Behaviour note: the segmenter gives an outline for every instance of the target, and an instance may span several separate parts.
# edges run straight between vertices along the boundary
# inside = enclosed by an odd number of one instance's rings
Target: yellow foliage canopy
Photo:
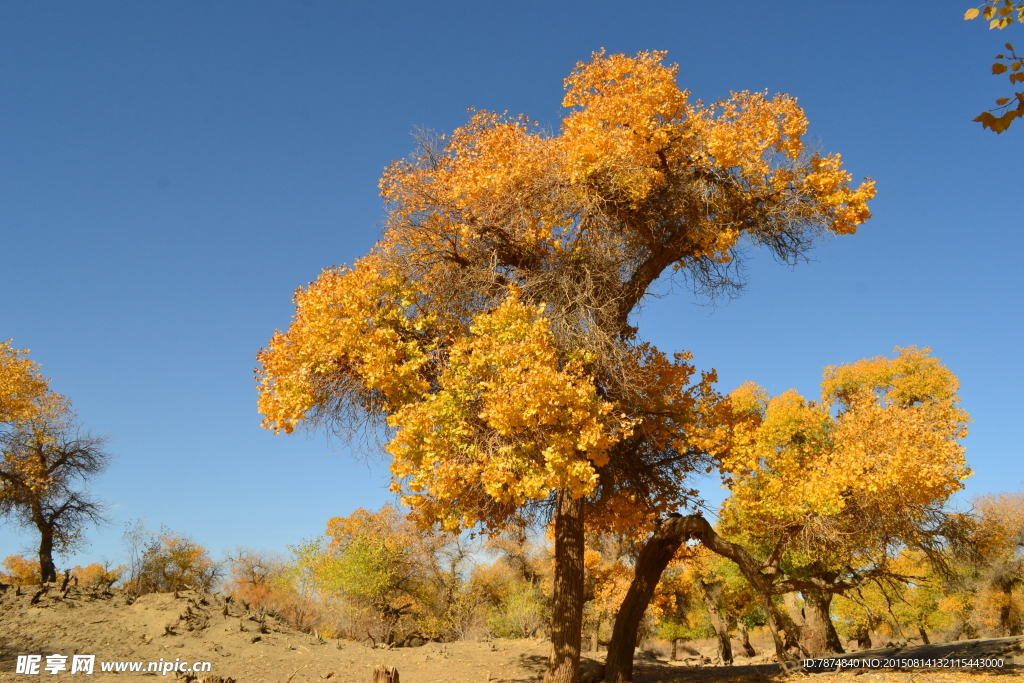
[[[14,349],[8,340],[0,343],[0,432],[8,437],[0,446],[0,510],[9,510],[11,506],[24,508],[29,498],[43,499],[53,482],[54,469],[42,453],[57,440],[62,430],[67,432],[74,420],[70,399],[50,391],[48,379],[41,374],[38,363],[27,357],[28,350]]]
[[[969,474],[960,440],[966,436],[967,412],[958,407],[957,378],[924,348],[897,348],[895,358],[878,357],[825,369],[821,403],[809,402],[792,390],[771,398],[753,384],[744,385],[730,396],[739,420],[732,449],[721,461],[731,495],[723,507],[727,528],[767,538],[786,528],[815,529],[823,536],[810,542],[844,553],[875,551],[895,534],[910,542],[931,511],[963,486],[962,482]]]
[[[0,572],[0,581],[14,585],[22,586],[39,585],[41,581],[41,572],[39,559],[27,559],[21,555],[11,555],[4,559],[3,564],[8,573]]]
[[[39,409],[39,403],[49,391],[48,380],[41,375],[38,364],[27,357],[28,351],[15,349],[11,346],[11,340],[0,342],[0,424],[17,422],[32,417]]]
[[[650,345],[639,343],[628,318],[661,275],[677,271],[708,294],[740,285],[731,267],[746,242],[766,245],[783,259],[794,259],[821,233],[848,234],[870,216],[871,180],[853,189],[837,155],[819,156],[806,150],[802,138],[808,124],[794,98],[743,92],[709,106],[693,101],[675,82],[677,67],[663,65],[664,52],[633,56],[596,54],[590,62],[580,63],[565,82],[567,114],[559,134],[546,134],[525,118],[475,111],[466,126],[436,140],[425,140],[419,156],[390,164],[379,183],[390,212],[383,239],[351,268],[329,268],[312,284],[295,292],[296,316],[288,332],[277,332],[258,357],[259,406],[266,428],[290,433],[298,424],[337,426],[367,418],[391,429],[394,486],[423,522],[500,528],[517,507],[561,489],[599,503],[592,510],[608,528],[646,530],[659,509],[680,506],[691,493],[680,485],[687,473],[726,440],[711,372],[696,379],[687,354],[670,358]]]
[[[140,565],[132,578],[126,584],[126,588],[138,594],[154,592],[169,592],[189,588],[199,590],[209,590],[219,574],[219,567],[212,559],[206,549],[187,536],[163,528],[158,535],[147,539],[147,545],[142,555]]]
[[[597,469],[608,462],[607,450],[633,427],[627,418],[613,414],[613,404],[601,400],[592,379],[585,373],[583,359],[570,359],[562,365],[541,307],[533,310],[512,296],[495,311],[478,316],[468,335],[452,345],[447,366],[439,379],[439,389],[427,399],[399,408],[388,420],[391,426],[400,428],[388,448],[393,457],[392,472],[412,494],[406,500],[430,519],[447,518],[469,527],[498,514],[504,520],[528,499],[545,499],[554,489],[569,488],[576,496],[589,495],[597,484]]]

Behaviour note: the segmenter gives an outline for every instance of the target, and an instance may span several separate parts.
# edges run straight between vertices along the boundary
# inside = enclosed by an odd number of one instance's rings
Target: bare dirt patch
[[[326,640],[294,630],[272,616],[253,612],[209,594],[188,591],[175,594],[149,594],[134,601],[121,591],[95,592],[71,587],[65,594],[53,585],[33,602],[37,589],[8,587],[0,592],[0,681],[66,681],[112,680],[129,681],[234,679],[238,683],[309,683],[317,681],[368,683],[376,665],[397,667],[402,683],[486,683],[491,680],[512,683],[541,680],[550,644],[540,640],[504,640],[430,643],[418,648],[372,649],[368,643]],[[807,679],[807,683],[954,683],[994,676],[1022,678],[1024,659],[1019,638],[996,641],[965,641],[947,645],[970,656],[1001,655],[1007,664],[1002,670],[848,670],[838,673],[782,673],[775,663],[750,664],[741,659],[732,667],[701,666],[698,661],[672,662],[647,654],[637,656],[635,682],[747,683]],[[95,673],[89,677],[67,671],[29,676],[15,673],[17,655],[45,655],[66,655],[68,668],[73,654],[96,655]],[[145,671],[149,662],[211,662],[210,672],[195,676],[172,671],[165,675]],[[100,670],[101,662],[142,662],[142,672],[105,673]],[[584,659],[584,673],[594,672],[602,663],[603,653]],[[919,648],[907,648],[894,654],[911,659]],[[884,656],[888,651],[871,651],[855,656]]]

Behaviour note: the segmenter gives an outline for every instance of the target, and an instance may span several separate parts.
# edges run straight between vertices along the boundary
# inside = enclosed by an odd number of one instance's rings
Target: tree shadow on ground
[[[849,663],[842,671],[852,673],[911,674],[920,672],[1019,676],[1024,668],[1024,637],[1010,637],[902,647],[878,648],[840,655],[837,659]],[[634,665],[633,683],[770,683],[779,679],[782,669],[778,664],[768,663],[752,665],[719,666],[686,666],[675,663],[638,656]],[[519,666],[528,672],[515,679],[507,679],[509,683],[542,680],[548,661],[546,656],[525,654],[519,656]],[[890,663],[900,660],[949,660],[948,664],[973,661],[976,665],[949,666],[944,664],[933,666],[899,666],[853,667],[851,660],[874,660],[879,663]],[[584,656],[581,661],[581,672],[585,675],[603,666],[603,661]],[[834,666],[828,669],[801,669],[807,674],[836,674]],[[985,660],[1002,660],[1003,667],[977,665]]]
[[[500,679],[504,683],[518,683],[522,681],[535,681],[542,680],[550,659],[545,655],[529,654],[519,654],[517,662],[518,666],[528,672],[521,674],[516,678],[508,678]],[[604,664],[603,660],[593,659],[584,655],[581,658],[581,676],[584,680],[593,679],[588,677],[603,669]]]
[[[697,682],[704,683],[727,683],[731,681],[742,681],[752,683],[767,683],[782,670],[777,664],[742,665],[734,666],[683,666],[658,660],[660,661],[635,661],[633,683],[660,683],[664,682],[681,683]]]
[[[633,683],[687,682],[714,683],[728,683],[732,681],[743,681],[747,683],[768,683],[774,675],[778,674],[781,670],[777,664],[768,664],[722,667],[689,667],[658,660],[642,659],[638,657],[634,665]],[[546,656],[522,654],[518,658],[518,666],[530,673],[523,673],[517,678],[501,679],[510,683],[542,680],[549,661]],[[594,659],[584,655],[581,659],[581,678],[587,681],[589,676],[604,668],[604,659]]]

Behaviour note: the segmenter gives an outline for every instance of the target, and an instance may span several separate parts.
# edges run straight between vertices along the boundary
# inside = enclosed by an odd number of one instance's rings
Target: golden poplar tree
[[[826,369],[820,402],[809,402],[792,390],[772,398],[753,384],[744,385],[731,394],[721,421],[731,426],[727,443],[718,449],[718,463],[731,494],[723,506],[719,532],[699,515],[672,518],[659,525],[638,556],[635,577],[619,611],[607,661],[609,681],[630,681],[631,639],[661,575],[687,538],[697,538],[710,550],[734,561],[759,597],[780,660],[792,659],[791,648],[808,652],[841,649],[827,611],[833,595],[893,573],[893,552],[900,547],[915,547],[935,555],[945,541],[959,540],[960,530],[942,507],[969,474],[960,441],[966,434],[967,414],[959,405],[957,378],[926,349],[897,349],[896,358],[878,357]],[[772,595],[803,592],[808,625],[803,630],[772,602]]]
[[[829,614],[833,597],[876,578],[899,574],[899,548],[918,548],[936,554],[951,526],[945,522],[944,504],[970,474],[960,440],[966,436],[967,413],[959,405],[957,377],[925,348],[897,348],[895,358],[877,357],[825,369],[820,402],[808,401],[792,390],[771,398],[753,384],[744,385],[730,396],[735,409],[751,417],[735,426],[733,445],[720,462],[731,495],[723,505],[721,532],[763,557],[762,572],[772,576],[773,593],[800,590],[805,602],[801,642],[809,652],[843,651]]]
[[[987,494],[974,500],[977,528],[975,532],[979,554],[974,563],[973,617],[980,629],[1000,637],[1024,633],[1024,545],[1024,492]]]
[[[584,519],[611,529],[651,529],[658,510],[683,505],[690,495],[684,477],[723,436],[715,430],[713,374],[697,375],[688,355],[669,356],[641,340],[630,318],[659,278],[676,275],[705,296],[733,292],[742,285],[738,268],[747,245],[764,245],[785,261],[797,260],[822,234],[850,234],[870,216],[871,180],[854,189],[838,155],[819,155],[805,148],[806,119],[793,97],[741,91],[712,104],[695,101],[676,84],[677,67],[663,64],[664,52],[633,56],[596,54],[569,74],[563,105],[570,110],[554,134],[524,118],[474,111],[466,127],[424,142],[418,154],[387,167],[379,187],[390,211],[382,238],[368,255],[349,267],[328,268],[315,282],[297,291],[295,321],[259,353],[259,404],[266,428],[289,432],[302,423],[340,430],[368,419],[388,428],[394,486],[422,523],[498,530],[524,507],[545,508],[554,519],[556,567],[552,632],[554,646],[548,681],[566,683],[577,678],[584,585]]]

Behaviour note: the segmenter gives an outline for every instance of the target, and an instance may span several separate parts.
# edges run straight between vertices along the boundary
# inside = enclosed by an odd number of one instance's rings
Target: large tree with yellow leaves
[[[760,551],[762,557],[774,556],[775,569],[801,591],[805,600],[806,625],[801,635],[805,647],[812,652],[843,651],[829,617],[831,598],[870,578],[890,573],[900,547],[910,546],[934,553],[957,526],[948,523],[944,505],[969,474],[960,440],[966,435],[967,414],[959,405],[957,377],[926,349],[898,348],[895,358],[877,357],[825,369],[820,402],[807,401],[792,390],[771,398],[752,384],[743,386],[732,395],[733,406],[754,418],[737,425],[733,447],[721,463],[731,495],[724,506],[722,529]]]
[[[418,154],[388,167],[379,185],[390,210],[382,240],[352,267],[330,268],[295,296],[296,316],[288,332],[278,332],[258,357],[259,406],[267,428],[289,432],[302,423],[339,430],[369,421],[388,428],[394,486],[422,523],[498,530],[525,506],[545,507],[553,515],[556,559],[552,660],[547,680],[569,683],[577,678],[584,582],[584,520],[607,529],[651,529],[658,510],[680,506],[691,496],[684,477],[724,437],[716,426],[714,374],[697,377],[687,355],[671,357],[639,339],[630,319],[657,279],[677,273],[698,292],[712,296],[741,288],[739,266],[745,246],[765,245],[783,261],[795,261],[823,234],[850,234],[869,216],[870,180],[853,189],[837,155],[822,156],[805,149],[806,118],[793,97],[740,92],[711,105],[692,100],[676,83],[677,67],[663,64],[664,52],[633,56],[596,54],[565,79],[567,114],[557,135],[546,132],[525,118],[475,111],[466,127],[424,142]]]
[[[630,681],[631,653],[626,646],[662,572],[687,538],[696,538],[714,552],[733,560],[759,596],[781,660],[789,658],[788,647],[800,648],[806,653],[842,650],[828,613],[833,596],[880,578],[904,578],[896,561],[901,548],[915,548],[937,560],[944,543],[962,541],[963,526],[943,508],[969,474],[960,440],[966,435],[967,414],[959,405],[957,377],[926,349],[899,348],[894,358],[878,357],[826,368],[820,402],[808,401],[792,390],[771,398],[753,383],[742,386],[729,396],[731,440],[718,459],[730,495],[722,507],[722,521],[717,531],[700,516],[676,517],[661,524],[639,555],[634,582],[625,597],[614,629],[623,634],[617,649],[615,635],[607,657],[609,681]],[[774,606],[771,596],[797,591],[804,595],[806,620],[802,629]]]

